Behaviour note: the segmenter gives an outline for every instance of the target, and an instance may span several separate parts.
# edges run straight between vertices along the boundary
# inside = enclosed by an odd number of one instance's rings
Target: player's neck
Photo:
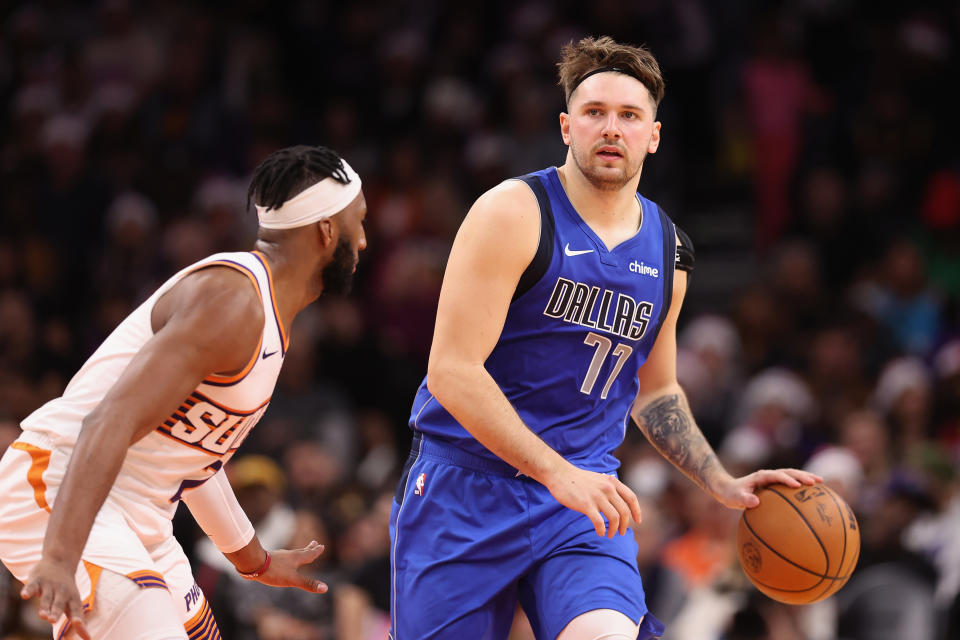
[[[636,198],[636,192],[639,176],[619,189],[609,190],[600,189],[590,183],[569,156],[564,166],[558,168],[558,176],[572,205],[586,222],[595,230],[599,228],[620,231],[632,234],[640,225],[640,208]]]
[[[319,292],[310,291],[310,285],[313,279],[313,266],[308,261],[291,258],[289,251],[284,251],[278,244],[258,239],[255,248],[265,256],[270,268],[275,298],[281,320],[285,328],[289,328],[298,312],[314,301],[319,297]]]

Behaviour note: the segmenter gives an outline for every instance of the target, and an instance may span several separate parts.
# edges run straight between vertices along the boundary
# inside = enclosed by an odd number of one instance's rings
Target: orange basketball
[[[738,556],[742,567],[753,584],[771,599],[790,604],[807,604],[827,598],[837,592],[848,580],[857,563],[860,550],[859,528],[851,508],[833,491],[823,483],[794,489],[777,483],[756,491],[761,503],[757,507],[745,510],[739,522],[737,541]]]

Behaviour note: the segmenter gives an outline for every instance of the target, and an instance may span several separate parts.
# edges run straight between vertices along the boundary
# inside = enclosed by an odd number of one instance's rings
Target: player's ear
[[[335,243],[337,235],[339,232],[331,217],[320,219],[316,224],[321,245],[324,249]]]
[[[570,116],[565,112],[561,112],[559,116],[561,133],[562,139],[565,145],[569,146],[570,142]]]
[[[661,138],[661,122],[655,121],[652,133],[648,147],[648,153],[652,154],[656,152],[659,146]]]

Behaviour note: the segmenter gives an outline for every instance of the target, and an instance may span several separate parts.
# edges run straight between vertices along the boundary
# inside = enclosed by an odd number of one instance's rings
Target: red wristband
[[[246,573],[238,571],[239,575],[244,578],[250,580],[255,579],[263,575],[269,568],[271,560],[270,552],[265,550],[265,557],[264,561],[260,567],[252,572]]]

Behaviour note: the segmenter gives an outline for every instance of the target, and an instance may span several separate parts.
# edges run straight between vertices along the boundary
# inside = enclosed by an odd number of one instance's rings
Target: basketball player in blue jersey
[[[366,246],[363,224],[366,208],[359,177],[334,151],[321,147],[293,147],[273,153],[254,172],[249,193],[257,206],[260,226],[254,251],[216,254],[176,274],[118,326],[77,373],[62,394],[24,419],[22,435],[0,459],[0,559],[24,585],[22,597],[39,599],[39,615],[54,624],[54,637],[113,638],[148,640],[218,640],[220,635],[211,610],[193,577],[186,557],[172,534],[171,519],[180,499],[242,576],[271,585],[324,593],[327,585],[300,573],[298,568],[315,560],[324,549],[314,541],[303,549],[265,551],[232,492],[221,469],[267,408],[288,344],[289,327],[297,313],[323,293],[348,292],[360,251]]]
[[[606,37],[567,44],[558,67],[568,111],[560,115],[560,134],[569,148],[564,164],[503,183],[480,197],[468,213],[453,244],[443,284],[427,375],[415,398],[410,421],[415,441],[393,504],[391,524],[393,640],[459,639],[500,640],[506,638],[518,600],[540,640],[629,640],[659,637],[664,627],[646,608],[629,521],[642,521],[636,495],[617,479],[615,456],[631,415],[652,444],[695,483],[729,508],[743,509],[759,504],[753,490],[769,483],[814,484],[820,478],[796,469],[764,470],[736,479],[725,471],[695,424],[676,376],[676,324],[693,260],[693,246],[656,204],[637,193],[643,160],[659,146],[661,127],[655,115],[665,87],[657,63],[646,49],[619,44]]]

